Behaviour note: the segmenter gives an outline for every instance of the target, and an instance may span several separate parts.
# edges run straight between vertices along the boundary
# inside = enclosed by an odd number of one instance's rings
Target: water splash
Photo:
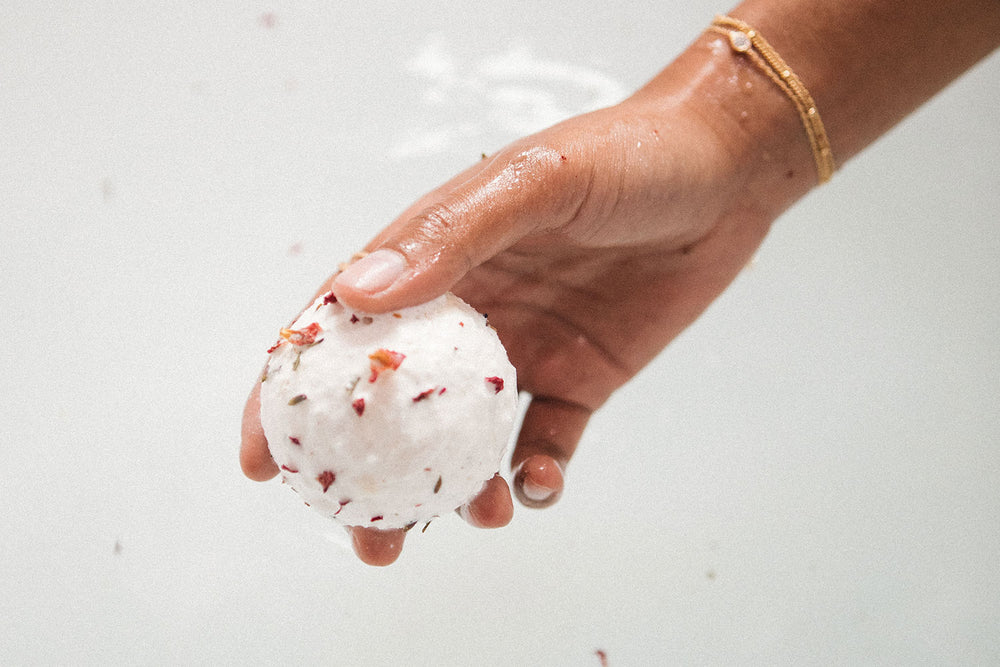
[[[501,53],[485,55],[475,60],[463,60],[455,55],[440,34],[429,38],[404,66],[422,88],[420,97],[427,123],[414,129],[408,138],[396,146],[393,155],[397,160],[428,156],[454,149],[478,148],[485,143],[506,142],[542,129],[569,117],[617,103],[626,96],[627,90],[619,81],[595,69],[578,64],[551,60],[534,55],[528,46],[514,46]]]

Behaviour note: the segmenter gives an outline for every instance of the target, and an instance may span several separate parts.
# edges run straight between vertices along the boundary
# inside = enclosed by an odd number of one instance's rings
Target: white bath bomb
[[[261,420],[272,455],[286,481],[309,506],[343,524],[388,529],[409,527],[452,511],[475,496],[498,470],[517,415],[516,374],[498,337],[482,315],[450,293],[425,304],[388,314],[366,314],[343,307],[331,293],[316,300],[280,337],[272,348],[261,386]]]

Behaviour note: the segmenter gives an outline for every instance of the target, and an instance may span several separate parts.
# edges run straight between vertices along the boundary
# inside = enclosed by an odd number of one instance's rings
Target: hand
[[[726,115],[710,123],[682,97],[648,89],[616,107],[581,116],[517,142],[477,164],[416,202],[367,246],[368,255],[331,277],[316,294],[333,289],[340,301],[360,311],[384,312],[422,303],[450,289],[490,318],[518,371],[519,389],[532,395],[512,458],[514,493],[526,507],[546,507],[563,493],[565,471],[590,415],[710,304],[747,262],[786,200],[754,198],[746,193],[757,167],[734,155],[733,142],[723,142]],[[247,476],[261,481],[277,474],[259,423],[259,399],[255,388],[244,415],[241,463]],[[513,506],[507,483],[498,475],[460,514],[476,526],[497,528],[511,521]],[[404,532],[353,529],[355,552],[368,564],[389,564],[400,554]]]

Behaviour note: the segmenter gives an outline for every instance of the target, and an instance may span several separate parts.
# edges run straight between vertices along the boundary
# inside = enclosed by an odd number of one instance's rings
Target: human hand
[[[749,161],[745,128],[717,102],[714,117],[697,96],[676,94],[681,75],[655,82],[617,107],[577,117],[510,145],[420,199],[366,246],[369,254],[330,278],[316,294],[333,289],[339,301],[364,312],[385,312],[425,302],[450,289],[489,317],[517,370],[519,389],[532,395],[511,460],[515,496],[527,507],[545,507],[556,501],[564,489],[564,473],[591,414],[617,389],[652,359],[711,303],[741,270],[791,196],[788,192],[766,192],[756,184],[769,181],[775,165]],[[254,389],[244,415],[241,463],[247,476],[261,481],[277,474],[260,427],[258,393]],[[511,521],[513,506],[507,482],[497,475],[459,514],[479,527],[500,527]],[[353,528],[354,548],[363,562],[391,564],[402,547],[404,532]],[[725,65],[715,75],[726,76]]]

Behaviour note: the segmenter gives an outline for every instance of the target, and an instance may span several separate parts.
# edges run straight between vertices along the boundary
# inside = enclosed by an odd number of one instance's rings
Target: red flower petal
[[[334,482],[336,478],[336,476],[334,472],[327,470],[322,472],[318,477],[317,475],[317,481],[319,481],[323,488],[324,494]]]
[[[411,400],[415,403],[419,402],[429,397],[436,391],[436,387],[421,392]]]
[[[404,354],[383,348],[379,348],[373,353],[369,355],[371,372],[369,382],[375,382],[381,372],[387,370],[397,370],[405,358]]]
[[[281,337],[296,346],[305,346],[315,344],[317,335],[322,332],[322,328],[318,323],[314,322],[299,330],[291,329],[282,329],[280,333]]]

